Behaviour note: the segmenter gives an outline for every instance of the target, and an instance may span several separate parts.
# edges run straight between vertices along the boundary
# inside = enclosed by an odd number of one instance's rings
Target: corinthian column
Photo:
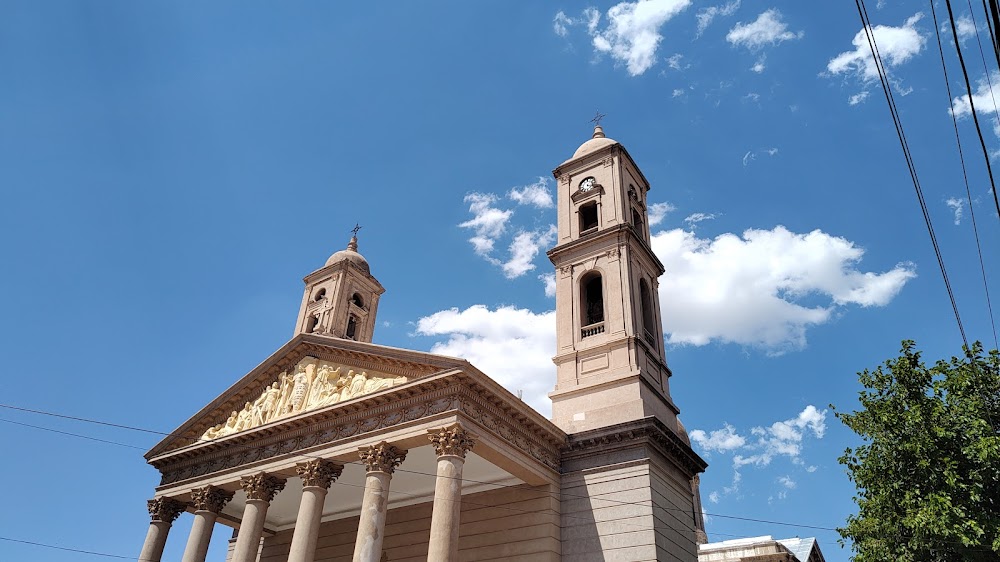
[[[302,496],[290,547],[288,562],[314,562],[324,502],[330,485],[343,472],[343,466],[320,459],[316,459],[296,465],[296,471],[302,480],[303,488]]]
[[[278,492],[284,488],[286,480],[261,472],[251,475],[242,477],[240,484],[246,493],[247,499],[245,508],[231,562],[256,562],[267,510],[270,502]]]
[[[475,445],[475,436],[467,432],[460,425],[456,424],[445,428],[430,431],[429,438],[438,456],[436,480],[429,543],[428,560],[444,562],[458,562],[458,547],[462,482],[462,476],[466,454]]]
[[[205,562],[210,541],[218,515],[226,504],[233,498],[234,493],[212,486],[207,486],[191,490],[192,504],[195,510],[193,523],[187,544],[181,562]]]
[[[172,524],[186,508],[186,504],[168,497],[159,497],[147,501],[147,507],[151,517],[151,523],[138,560],[144,562],[160,562],[169,530]]]
[[[365,489],[361,511],[357,538],[352,562],[379,562],[381,557],[390,480],[394,470],[405,458],[406,452],[384,442],[376,445],[360,449],[360,456],[367,469]]]

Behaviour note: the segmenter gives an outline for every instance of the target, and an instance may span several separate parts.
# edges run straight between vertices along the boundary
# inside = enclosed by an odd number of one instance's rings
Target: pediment
[[[312,334],[303,334],[296,337],[236,383],[149,451],[145,457],[149,459],[173,450],[195,446],[206,446],[233,436],[248,434],[264,427],[272,427],[300,420],[311,412],[325,411],[449,369],[461,368],[466,362],[455,358]]]

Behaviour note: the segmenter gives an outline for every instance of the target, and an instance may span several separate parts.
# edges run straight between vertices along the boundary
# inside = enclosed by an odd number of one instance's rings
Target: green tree
[[[846,452],[839,460],[857,487],[858,514],[849,516],[846,527],[838,529],[844,539],[851,540],[855,562],[916,561],[1000,561],[1000,354],[995,350],[986,355],[978,342],[961,357],[925,366],[912,340],[903,342],[900,356],[871,371],[858,373],[865,390],[860,392],[861,410],[836,416],[863,439],[863,444]]]

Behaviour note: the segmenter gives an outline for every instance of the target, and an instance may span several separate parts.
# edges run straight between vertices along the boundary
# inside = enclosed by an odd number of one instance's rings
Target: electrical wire
[[[991,166],[989,153],[985,143],[975,107],[972,89],[959,40],[952,7],[950,0],[945,0],[950,20],[950,25],[965,83],[968,95],[968,99],[972,116],[984,157],[986,165],[995,204],[999,217],[1000,215],[1000,197],[998,197]]]
[[[151,559],[145,559],[132,556],[126,556],[79,549],[50,544],[12,538],[8,537],[0,536],[0,541],[23,544],[40,547],[94,556],[109,558],[129,560],[134,560],[138,562],[151,562]]]
[[[931,219],[908,145],[897,110],[887,72],[884,66],[863,0],[855,0],[859,15],[869,44],[891,115],[910,175],[932,244],[962,339],[964,346],[968,348],[968,343],[957,305],[940,249],[933,228]]]
[[[981,245],[973,204],[959,131],[954,109],[954,99],[952,95],[940,34],[940,30],[933,0],[929,0],[936,36],[945,85],[948,98],[951,116],[962,169],[963,179],[967,195],[973,229],[982,275],[988,311],[994,338],[994,348],[998,347],[997,333]],[[986,66],[985,56],[983,56],[984,70]],[[972,11],[971,0],[969,0],[970,13]],[[998,126],[1000,126],[1000,114],[998,114]],[[990,84],[991,97],[993,92],[991,82]],[[976,25],[975,18],[973,20],[974,27]],[[993,107],[997,107],[995,99]],[[981,42],[980,49],[982,54]]]

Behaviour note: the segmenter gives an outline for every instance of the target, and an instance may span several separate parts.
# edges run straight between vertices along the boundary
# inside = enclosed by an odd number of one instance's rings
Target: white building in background
[[[703,544],[699,546],[698,555],[699,562],[826,562],[815,538],[806,538],[774,539],[769,535],[765,536],[729,540],[720,542]]]

